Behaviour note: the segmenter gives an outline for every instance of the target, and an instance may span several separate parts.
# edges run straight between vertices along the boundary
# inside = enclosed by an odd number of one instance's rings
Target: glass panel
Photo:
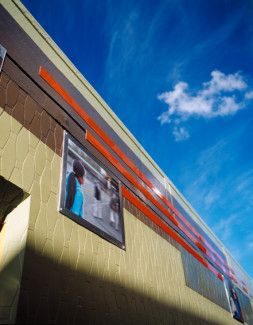
[[[225,288],[222,281],[220,280],[211,272],[196,260],[196,259],[186,252],[182,252],[182,259],[185,277],[186,285],[192,289],[221,307],[226,310],[230,311],[226,294]]]

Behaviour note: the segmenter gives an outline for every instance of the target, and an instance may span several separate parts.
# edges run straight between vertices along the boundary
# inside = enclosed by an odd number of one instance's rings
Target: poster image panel
[[[6,53],[6,49],[0,44],[0,73],[2,69],[2,68]]]
[[[82,146],[71,136],[65,132],[64,141],[64,147],[62,173],[62,178],[60,202],[60,212],[109,241],[124,249],[125,247],[123,212],[121,198],[120,184],[106,168],[86,149]]]
[[[230,280],[226,278],[224,278],[224,283],[227,295],[229,302],[230,310],[233,317],[242,323],[244,323],[244,321],[240,304],[236,288]]]

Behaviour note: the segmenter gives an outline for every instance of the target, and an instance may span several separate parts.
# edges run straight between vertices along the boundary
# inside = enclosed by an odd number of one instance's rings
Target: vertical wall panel
[[[227,298],[226,293],[223,282],[218,279],[215,275],[199,263],[188,253],[184,252],[182,255],[182,258],[184,270],[186,285],[188,286],[200,294],[226,310],[230,311]]]
[[[245,322],[249,324],[253,324],[253,311],[250,300],[240,289],[237,289],[237,295],[238,293],[239,301],[241,306],[243,317]]]

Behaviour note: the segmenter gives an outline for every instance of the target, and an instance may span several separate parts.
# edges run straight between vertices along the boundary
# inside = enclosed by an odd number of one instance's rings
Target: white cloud
[[[173,129],[173,134],[175,138],[176,141],[183,141],[189,138],[189,133],[186,128],[182,127],[178,127],[176,125]]]
[[[192,96],[187,93],[188,88],[188,84],[184,82],[179,82],[174,88],[174,90],[169,92],[165,92],[159,95],[158,99],[164,102],[169,106],[168,110],[159,117],[163,123],[170,122],[170,118],[174,116],[178,116],[182,119],[187,119],[191,115],[206,115],[210,113],[212,108],[212,102],[211,100],[200,95]],[[167,117],[167,121],[165,120]]]
[[[225,74],[217,70],[215,70],[211,72],[212,79],[210,81],[203,84],[203,88],[202,95],[206,96],[219,93],[222,92],[232,92],[236,90],[241,90],[246,89],[247,85],[240,74],[238,73],[225,75]]]
[[[236,112],[244,107],[243,103],[237,103],[233,97],[228,97],[224,96],[222,99],[218,110],[214,112],[212,112],[212,117],[221,116],[232,115],[236,113]]]
[[[253,91],[248,91],[250,92],[246,92],[245,97],[247,99],[253,99]]]
[[[203,83],[201,89],[194,93],[190,91],[189,86],[186,82],[178,82],[175,86],[173,90],[161,93],[157,98],[168,105],[168,109],[159,116],[158,119],[162,124],[169,123],[178,124],[187,120],[191,117],[200,117],[210,119],[222,116],[222,117],[232,115],[245,107],[244,100],[253,98],[253,91],[245,92],[248,86],[239,73],[229,74],[227,75],[217,70],[211,71],[211,80]],[[189,138],[189,133],[184,127],[184,132],[187,132],[187,137],[183,138],[185,139]],[[176,138],[179,128],[178,127],[177,131],[173,133]]]

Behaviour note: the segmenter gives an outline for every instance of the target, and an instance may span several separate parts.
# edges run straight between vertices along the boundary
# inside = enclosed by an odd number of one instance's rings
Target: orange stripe
[[[125,187],[122,186],[122,193],[123,197],[124,197],[133,204],[151,220],[162,229],[166,233],[171,237],[183,247],[202,264],[218,277],[219,279],[223,281],[223,276],[211,265],[201,256],[190,246],[175,232],[158,217],[144,204],[134,195]]]
[[[86,140],[92,144],[95,148],[112,163],[125,178],[129,181],[147,197],[161,212],[165,215],[177,226],[178,226],[178,222],[152,195],[126,170],[110,152],[102,146],[102,145],[91,133],[87,132],[86,133]]]
[[[90,132],[86,132],[86,140],[102,154],[109,161],[113,164],[116,169],[138,189],[145,195],[145,197],[149,199],[159,210],[181,230],[182,230],[185,235],[207,255],[207,250],[205,248],[202,244],[195,239],[193,235],[190,234],[188,230],[171,215],[168,210],[167,210],[156,200],[154,198],[132,175],[126,170],[110,152],[106,149],[104,147]],[[209,257],[213,260],[216,265],[222,269],[221,265],[215,260],[214,260],[210,254],[208,254]]]
[[[110,138],[90,117],[83,109],[65,90],[60,84],[56,82],[52,76],[42,67],[40,67],[39,71],[39,75],[62,97],[75,111],[99,136],[103,139],[106,144],[110,146],[121,159],[139,176],[140,176],[140,171]]]
[[[147,178],[133,163],[121,150],[111,139],[90,117],[84,110],[68,93],[42,66],[39,70],[39,75],[62,97],[74,110],[78,114],[99,136],[112,149],[132,170],[140,179],[144,181],[147,186],[173,211],[176,215],[194,234],[198,238],[203,242],[205,246],[209,249],[220,259],[223,264],[226,264],[224,260],[202,236],[198,232],[172,204],[159,192]],[[152,202],[157,206],[157,204],[153,202],[156,201],[150,193],[143,187],[142,187],[145,192],[144,195],[148,193],[148,196],[152,198]],[[177,221],[170,215],[169,219],[173,218],[173,222],[177,225]],[[162,207],[162,211],[167,211],[162,206],[158,203],[160,207]],[[205,249],[199,242],[201,250]],[[134,179],[135,187],[137,183]],[[164,214],[168,216],[168,214],[163,212]],[[130,179],[133,179],[132,174]]]

